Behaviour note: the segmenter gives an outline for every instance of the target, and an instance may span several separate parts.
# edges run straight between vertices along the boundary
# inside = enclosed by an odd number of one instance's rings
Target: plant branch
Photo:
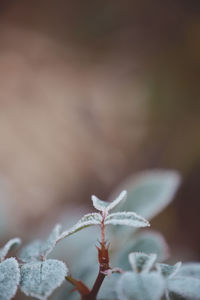
[[[107,274],[106,273],[110,268],[109,264],[109,260],[108,245],[106,245],[105,236],[105,225],[106,211],[104,211],[102,215],[101,230],[101,237],[100,248],[96,246],[96,247],[98,251],[99,271],[98,275],[92,289],[88,295],[86,295],[82,296],[82,300],[96,300],[96,297],[103,282],[103,281]]]
[[[104,279],[107,275],[111,269],[109,265],[109,253],[108,251],[109,245],[106,245],[105,236],[105,224],[106,212],[105,210],[102,214],[102,221],[100,226],[101,230],[101,238],[100,247],[96,246],[98,253],[99,268],[99,272],[96,279],[94,284],[92,290],[88,290],[90,289],[82,282],[76,280],[71,277],[68,277],[67,280],[71,282],[75,287],[78,292],[80,293],[81,297],[82,300],[96,300],[97,295],[102,284]]]
[[[100,271],[99,271],[98,275],[92,289],[88,295],[84,295],[82,296],[82,300],[96,300],[96,297],[102,284],[104,279],[106,275],[104,274]]]
[[[78,280],[75,279],[70,276],[67,276],[66,279],[68,281],[75,286],[75,290],[77,290],[82,296],[84,295],[88,295],[90,292],[89,288],[85,285],[82,281]]]

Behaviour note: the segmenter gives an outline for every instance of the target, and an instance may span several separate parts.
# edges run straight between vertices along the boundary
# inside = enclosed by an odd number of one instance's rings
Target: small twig
[[[66,279],[67,280],[75,286],[75,290],[77,290],[82,296],[87,295],[91,292],[90,291],[89,289],[82,281],[78,280],[75,279],[70,276],[67,276]]]

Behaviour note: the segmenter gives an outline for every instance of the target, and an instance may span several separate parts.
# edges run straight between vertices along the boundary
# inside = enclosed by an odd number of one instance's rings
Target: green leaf
[[[161,264],[157,263],[156,266],[156,267],[160,274],[162,274],[163,277],[170,278],[174,277],[176,275],[180,268],[182,263],[180,262],[176,263],[176,264],[172,266],[167,264]]]
[[[21,289],[27,296],[31,296],[40,299],[47,299],[47,297],[51,295],[54,290],[61,285],[67,275],[68,271],[66,266],[63,262],[56,260],[52,259],[48,259],[43,262],[33,262],[25,264],[21,267],[21,281],[20,285]]]
[[[114,201],[110,202],[106,202],[101,200],[94,195],[92,195],[91,200],[92,198],[93,205],[96,209],[103,212],[104,211],[108,212],[115,208],[118,204],[126,200],[127,194],[127,193],[124,189]]]
[[[52,255],[55,258],[59,257],[60,258],[68,263],[70,268],[70,272],[74,278],[82,280],[89,288],[92,288],[95,279],[98,273],[98,262],[97,251],[95,247],[97,241],[97,237],[98,229],[94,225],[85,230],[80,231],[75,234],[70,236],[64,240],[56,246],[55,250]],[[79,300],[80,297],[77,291],[72,293],[73,286],[67,283],[57,290],[55,296],[54,295],[50,298],[57,300],[64,300],[68,299],[71,300]],[[66,223],[66,228],[69,228]],[[56,296],[59,292],[59,296]]]
[[[147,273],[142,273],[138,274],[133,272],[128,272],[124,274],[123,274],[119,280],[117,288],[118,296],[120,300],[161,300],[162,297],[164,293],[165,287],[165,282],[161,275],[155,272]]]
[[[94,251],[96,250],[94,246],[93,247],[89,247],[85,252],[89,252],[87,253],[82,254],[82,259],[81,257],[79,261],[78,259],[78,271],[77,269],[77,265],[75,272],[72,274],[75,274],[77,279],[78,278],[81,279],[88,287],[92,288],[94,281],[98,272],[99,267],[98,266],[98,262],[97,253]]]
[[[189,277],[180,276],[176,276],[171,279],[168,280],[168,284],[169,298],[172,299],[179,297],[181,297],[186,300],[199,300],[200,298],[200,279]]]
[[[118,281],[121,275],[122,274],[115,273],[110,276],[106,276],[103,282],[100,290],[97,297],[97,300],[113,300],[118,299],[117,294],[117,287]]]
[[[123,244],[122,250],[118,252],[116,256],[114,261],[116,265],[126,270],[130,270],[130,266],[129,264],[128,257],[129,253],[134,252],[142,252],[148,254],[155,253],[157,256],[158,261],[160,261],[165,260],[168,256],[168,248],[166,243],[164,239],[161,234],[158,233],[153,231],[149,231],[151,232],[145,232],[141,234],[134,235],[133,237],[129,237],[129,240]]]
[[[131,177],[125,182],[121,184],[119,188],[125,188],[127,191],[127,199],[123,207],[127,211],[134,211],[141,215],[149,220],[163,210],[172,200],[180,184],[180,176],[177,172],[169,170],[170,171],[162,170],[153,170],[151,171],[145,171],[135,176]]]
[[[110,214],[106,217],[105,222],[106,225],[110,224],[115,225],[123,225],[130,226],[138,228],[142,227],[146,227],[150,226],[149,222],[140,216],[133,212],[120,212],[116,213]]]
[[[191,277],[197,278],[200,279],[200,263],[184,263],[178,271],[178,275],[182,276]]]
[[[41,259],[41,255],[43,244],[43,242],[39,240],[35,240],[22,248],[19,254],[19,259],[23,262],[33,262],[40,261]]]
[[[60,240],[66,237],[71,235],[71,234],[75,233],[80,230],[90,226],[96,225],[100,225],[101,224],[102,218],[101,214],[97,213],[91,213],[86,215],[78,221],[78,223],[71,227],[69,230],[65,231],[60,235],[59,240]]]
[[[136,252],[137,253],[130,253],[129,256],[129,261],[131,265],[133,270],[137,273],[144,272],[149,272],[154,265],[156,260],[157,256],[156,254],[148,254]]]
[[[46,258],[54,248],[58,241],[60,236],[61,230],[61,226],[60,224],[56,224],[46,241],[36,240],[28,244],[27,246],[23,247],[19,254],[19,257],[22,262],[31,262],[38,261],[46,259]]]
[[[41,251],[41,256],[46,258],[49,253],[53,250],[59,239],[61,232],[61,230],[62,228],[60,224],[56,224],[54,228],[46,241],[43,245]]]
[[[3,300],[8,300],[14,297],[16,293],[20,278],[20,273],[18,263],[16,259],[14,258],[9,258],[0,263],[0,299]]]
[[[164,300],[165,300],[166,297],[166,300],[189,300],[187,299],[172,293],[169,295],[168,292],[166,292]]]
[[[14,238],[10,240],[5,244],[5,246],[4,247],[0,249],[0,261],[3,261],[8,253],[10,251],[17,246],[21,244],[21,240],[18,238]]]

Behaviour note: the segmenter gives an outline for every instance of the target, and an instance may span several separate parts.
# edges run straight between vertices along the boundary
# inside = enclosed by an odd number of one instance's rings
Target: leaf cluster
[[[84,215],[75,225],[63,231],[60,223],[56,225],[46,240],[35,240],[22,248],[17,259],[13,257],[6,259],[7,253],[22,242],[17,238],[8,241],[0,251],[0,300],[8,300],[14,297],[18,288],[26,295],[42,300],[46,299],[67,279],[74,284],[77,290],[83,291],[82,299],[115,300],[174,300],[178,299],[193,300],[200,300],[200,263],[187,263],[183,265],[179,262],[172,266],[162,262],[168,257],[169,252],[168,247],[164,239],[159,233],[152,231],[137,232],[139,228],[150,227],[149,220],[167,206],[172,200],[180,182],[180,177],[176,172],[157,170],[143,173],[136,177],[130,179],[122,185],[128,192],[124,190],[112,201],[106,202],[93,195],[92,200],[94,208],[98,211]],[[67,251],[71,251],[70,268],[62,261],[49,257],[54,249],[56,254],[56,245],[62,240],[87,227],[96,226],[101,229],[101,248],[98,248],[99,255],[108,254],[105,237],[105,228],[108,229],[107,235],[112,243],[110,251],[111,264],[116,267],[110,267],[108,256],[105,270],[100,267],[98,276],[95,282],[98,264],[97,255],[92,240],[93,234],[85,232],[82,239],[71,239],[67,247]],[[51,299],[63,299],[75,300],[80,298],[77,292],[71,294],[71,285],[67,283]],[[97,296],[91,298],[96,283],[100,289]],[[67,252],[65,245],[63,241],[63,252]],[[72,272],[77,276],[77,280],[72,277]],[[77,249],[75,258],[73,249]],[[99,285],[98,278],[102,278]],[[106,258],[100,256],[100,260]],[[114,225],[111,229],[109,225]],[[90,287],[94,284],[93,289]]]

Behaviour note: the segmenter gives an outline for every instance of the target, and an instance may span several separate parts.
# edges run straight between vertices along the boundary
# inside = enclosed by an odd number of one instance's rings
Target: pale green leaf
[[[163,277],[170,278],[174,277],[177,273],[179,270],[181,266],[181,262],[180,262],[176,263],[176,264],[172,266],[167,264],[163,264],[157,263],[156,266],[157,269]]]
[[[142,273],[138,274],[133,272],[128,272],[124,274],[123,274],[119,280],[117,288],[118,296],[120,300],[161,300],[162,297],[164,293],[165,287],[165,282],[163,278],[160,274],[155,272],[147,273]]]
[[[162,261],[166,259],[168,256],[168,248],[166,243],[164,239],[161,234],[158,233],[153,231],[148,231],[150,232],[146,232],[139,234],[132,236],[134,237],[129,237],[128,241],[123,243],[123,246],[121,247],[121,251],[118,252],[116,256],[114,261],[116,265],[126,270],[130,270],[130,266],[128,261],[128,257],[129,253],[134,252],[142,252],[148,254],[155,253],[157,256],[158,261]]]
[[[168,285],[169,297],[170,299],[174,299],[174,295],[178,297],[180,297],[186,300],[200,300],[200,279],[189,277],[180,276],[176,276],[171,279],[168,280]]]
[[[61,226],[60,224],[56,224],[48,238],[43,244],[41,251],[41,256],[43,257],[47,257],[48,254],[53,250],[59,239],[61,232],[62,227]]]
[[[34,240],[34,241],[30,243],[22,248],[19,254],[19,259],[23,262],[33,262],[40,261],[42,259],[41,254],[42,252],[43,242],[39,240]]]
[[[166,170],[151,170],[142,172],[130,178],[120,185],[119,189],[125,188],[127,191],[127,199],[123,207],[127,211],[134,211],[145,218],[150,219],[156,215],[164,209],[172,200],[180,184],[180,175],[176,171]]]
[[[194,263],[186,263],[182,264],[181,268],[178,271],[178,275],[183,276],[190,277],[194,277],[200,279],[200,263],[196,263],[192,262]]]
[[[61,231],[61,226],[60,224],[56,224],[46,241],[36,240],[23,247],[19,254],[19,257],[21,261],[26,262],[31,262],[38,261],[46,259],[46,258],[51,251],[53,250],[59,239]]]
[[[149,272],[154,265],[156,260],[157,256],[156,254],[147,254],[139,252],[129,253],[129,261],[133,270],[137,273],[144,272]]]
[[[121,275],[122,274],[116,273],[115,273],[110,276],[106,276],[103,282],[100,290],[97,297],[97,300],[113,300],[118,299],[117,294],[117,287],[118,281]]]
[[[20,273],[18,263],[16,259],[14,258],[9,258],[0,263],[0,300],[9,300],[15,296],[19,282],[20,278]]]
[[[100,211],[104,211],[108,212],[115,208],[118,204],[124,201],[126,201],[125,200],[127,196],[127,193],[124,189],[114,201],[110,202],[106,202],[101,200],[95,196],[93,194],[91,198],[93,202],[93,206],[98,210]]]
[[[110,214],[106,217],[105,222],[106,225],[110,224],[115,225],[123,225],[130,226],[138,228],[142,227],[146,227],[150,226],[149,222],[142,217],[133,212],[117,212],[119,213],[114,213]]]
[[[98,273],[99,268],[98,263],[97,251],[95,247],[95,237],[92,243],[86,239],[85,243],[81,244],[77,243],[77,248],[78,246],[81,254],[77,255],[76,248],[74,251],[70,252],[68,247],[72,246],[71,245],[71,240],[74,239],[74,240],[78,239],[78,240],[83,238],[81,234],[86,233],[94,236],[93,233],[91,234],[93,228],[89,228],[91,229],[81,232],[77,233],[77,235],[71,236],[67,239],[63,240],[58,247],[63,246],[65,253],[64,257],[69,264],[70,272],[74,278],[81,280],[90,288],[92,288],[95,279]],[[76,291],[72,292],[73,288],[72,284],[66,283],[61,288],[57,289],[56,294],[51,296],[51,299],[56,300],[80,300],[80,294]],[[57,252],[57,246],[55,250]],[[62,245],[65,244],[65,247]]]
[[[71,227],[69,230],[65,231],[60,235],[59,240],[60,240],[77,232],[78,231],[90,226],[96,225],[100,225],[102,220],[102,218],[101,214],[97,213],[91,213],[82,217],[78,222],[78,223]]]
[[[25,264],[21,268],[21,280],[20,285],[21,289],[27,296],[31,296],[42,300],[47,299],[47,297],[51,295],[54,290],[62,284],[66,275],[67,277],[68,270],[66,266],[63,262],[56,260],[52,259],[48,259],[43,262],[33,262]]]
[[[94,195],[93,196],[92,194],[91,199],[93,203],[93,205],[97,210],[101,211],[105,211],[109,205],[111,203],[109,202],[108,202],[101,200],[97,197]]]
[[[14,238],[10,240],[5,244],[5,246],[4,247],[0,249],[0,261],[3,261],[8,253],[10,251],[15,247],[21,244],[21,240],[18,238]]]
[[[74,268],[74,272],[73,274],[78,278],[82,280],[91,288],[94,282],[94,277],[95,279],[99,268],[97,251],[94,245],[95,245],[94,243],[93,245],[89,245],[87,246],[85,251],[82,250],[82,252],[79,258],[77,258],[77,265],[71,267]],[[77,267],[78,264],[78,269]]]

